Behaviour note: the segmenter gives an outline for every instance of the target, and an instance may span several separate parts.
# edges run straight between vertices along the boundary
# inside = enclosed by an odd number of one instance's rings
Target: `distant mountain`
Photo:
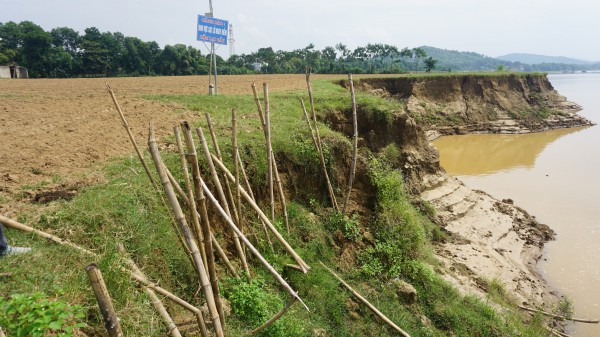
[[[541,56],[546,57],[545,62],[532,64],[517,60],[494,58],[473,52],[450,50],[442,49],[429,46],[422,46],[421,48],[426,51],[427,55],[432,57],[438,61],[435,68],[438,71],[491,71],[496,70],[500,66],[507,70],[522,71],[561,72],[600,70],[600,62],[590,62],[579,60],[560,57],[555,57]],[[540,56],[530,54],[510,54],[505,57],[512,55],[523,55]],[[571,62],[580,62],[578,63],[569,63]]]
[[[550,56],[533,54],[521,53],[513,53],[497,57],[497,59],[513,62],[520,62],[520,63],[533,65],[534,64],[550,63],[559,64],[582,65],[588,65],[594,63],[594,62],[560,56]]]
[[[497,59],[473,52],[450,50],[442,49],[429,46],[422,46],[421,48],[426,51],[427,55],[432,57],[438,61],[435,69],[439,71],[449,70],[454,71],[468,71],[481,70],[479,71],[495,70],[501,65],[505,67],[512,67],[517,68],[517,65],[512,62]]]

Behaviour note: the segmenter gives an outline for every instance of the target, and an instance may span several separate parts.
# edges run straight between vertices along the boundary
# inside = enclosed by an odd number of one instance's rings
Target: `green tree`
[[[424,60],[425,64],[425,68],[428,73],[435,68],[435,66],[438,61],[434,59],[431,56]]]

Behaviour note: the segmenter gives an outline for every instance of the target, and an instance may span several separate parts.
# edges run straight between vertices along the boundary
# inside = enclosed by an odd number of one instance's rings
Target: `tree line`
[[[28,21],[17,23],[11,21],[0,24],[0,65],[18,64],[27,68],[31,77],[48,77],[52,78],[114,76],[199,75],[208,74],[210,66],[210,56],[193,47],[181,44],[167,45],[162,48],[154,41],[143,41],[139,38],[126,36],[119,32],[101,32],[95,27],[86,28],[82,34],[68,27],[55,28],[48,32],[35,23]],[[291,51],[274,51],[271,47],[261,48],[249,54],[233,55],[225,60],[217,55],[217,71],[222,74],[277,73],[303,73],[307,64],[317,73],[333,74],[338,73],[398,73],[412,71],[430,71],[435,68],[437,61],[427,54],[422,48],[402,49],[386,44],[371,44],[351,50],[346,45],[339,43],[333,47],[329,46],[320,51],[311,44],[304,48]]]

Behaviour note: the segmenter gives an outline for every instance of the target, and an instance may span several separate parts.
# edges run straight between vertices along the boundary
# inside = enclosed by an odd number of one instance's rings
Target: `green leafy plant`
[[[355,214],[351,217],[344,216],[340,213],[336,212],[330,216],[327,226],[330,230],[341,230],[345,238],[351,241],[358,241],[362,238],[362,234],[359,220],[357,214]]]
[[[14,294],[8,300],[0,302],[0,326],[4,327],[9,334],[13,337],[27,336],[36,337],[45,336],[49,334],[53,336],[73,336],[74,329],[83,327],[86,325],[80,322],[84,316],[84,310],[81,306],[75,305],[71,305],[59,300],[53,300],[49,298],[43,293],[36,292],[31,294]]]

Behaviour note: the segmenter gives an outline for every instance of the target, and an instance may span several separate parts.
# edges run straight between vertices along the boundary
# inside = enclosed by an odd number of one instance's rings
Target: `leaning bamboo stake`
[[[240,164],[239,157],[239,152],[237,138],[237,118],[235,109],[232,109],[232,143],[233,147],[234,167],[235,176],[237,181],[239,181],[240,174],[240,170],[239,168]],[[235,203],[234,205],[237,210],[238,218],[238,225],[241,231],[244,232],[243,220],[243,216],[241,206],[241,196],[238,184],[235,187]]]
[[[346,213],[347,206],[350,198],[352,187],[354,181],[357,161],[358,143],[358,137],[357,114],[357,109],[355,93],[353,81],[352,74],[348,75],[351,97],[352,104],[353,126],[353,150],[352,161],[348,183],[347,191],[344,202],[342,210],[342,215],[343,217]]]
[[[153,306],[160,316],[167,328],[168,332],[171,337],[181,337],[181,334],[178,328],[175,324],[172,318],[154,291],[148,287],[144,287],[144,290],[149,298]],[[131,258],[127,253],[123,245],[118,243],[118,249],[120,253],[126,256],[124,260],[131,270],[135,273],[142,277],[148,279],[145,275],[135,262]]]
[[[363,297],[349,285],[340,277],[332,270],[326,266],[323,262],[319,261],[321,265],[339,281],[358,299],[362,302],[379,317],[390,326],[395,330],[401,334],[401,335],[406,337],[410,337],[410,335],[400,328]]]
[[[271,220],[275,222],[275,202],[274,198],[273,177],[273,154],[271,141],[270,122],[270,113],[269,92],[268,83],[264,82],[263,85],[264,93],[265,115],[265,133],[267,152],[268,176],[269,187],[269,191],[271,207]]]
[[[6,337],[6,336],[1,326],[0,328],[0,337]]]
[[[126,270],[124,271],[128,272],[132,279],[141,285],[151,289],[185,309],[194,314],[197,323],[203,333],[203,336],[205,337],[209,336],[206,329],[206,325],[202,316],[201,310],[189,303],[180,298],[167,290],[139,275],[130,271]]]
[[[97,256],[96,253],[65,240],[37,229],[33,228],[6,217],[0,214],[0,223],[7,227],[29,233],[32,233],[39,236],[50,240],[59,244],[68,246],[76,249],[80,251],[93,256]]]
[[[302,259],[285,240],[273,225],[268,218],[256,203],[252,201],[252,200],[246,191],[240,186],[240,191],[242,195],[250,205],[258,214],[278,240],[282,244],[286,250],[294,259],[298,265],[303,268],[305,273],[311,269]],[[223,163],[216,158],[213,154],[213,160],[232,182],[239,185],[239,182],[235,181],[235,177],[230,173]]]
[[[96,264],[91,264],[86,267],[86,271],[99,306],[103,319],[104,325],[108,333],[109,337],[124,337],[120,324],[119,319],[114,308],[101,272]]]
[[[180,159],[180,163],[184,177],[184,181],[189,201],[190,200],[194,200],[194,193],[192,189],[187,163],[186,155],[184,152],[179,126],[174,126],[174,132]],[[195,238],[200,250],[201,255],[205,266],[208,266],[207,255],[203,234],[200,226],[200,222],[196,205],[197,204],[193,202],[188,204],[188,207],[190,211],[193,225],[192,228],[195,235]]]
[[[237,154],[239,163],[242,163],[240,166],[243,178],[247,189],[252,200],[256,203],[256,201],[244,167],[243,162],[241,158],[239,151]],[[272,244],[267,228],[265,224],[259,216],[260,225],[261,223],[267,241],[272,252],[274,252],[273,244]]]
[[[253,92],[254,99],[257,106],[257,111],[259,115],[261,126],[265,138],[265,142],[267,140],[266,125],[264,114],[261,102],[257,92],[256,84],[252,83],[251,87]],[[252,194],[252,191],[249,184],[248,185],[248,191],[249,189],[251,195],[254,202],[256,202],[256,200]],[[273,249],[268,233],[266,231],[267,239],[269,242],[271,248],[273,251]],[[263,225],[264,228],[264,221],[263,223],[261,219],[261,222]],[[286,219],[287,217],[287,209],[286,211]],[[245,179],[247,180],[246,176]]]
[[[239,278],[239,276],[222,248],[212,233],[211,234],[211,243],[213,247],[217,252],[220,258],[226,266],[230,273],[237,278]],[[165,167],[166,172],[171,183],[175,188],[175,190],[181,199],[189,206],[190,201],[168,169]],[[185,248],[188,246],[184,244]]]
[[[229,214],[233,215],[236,222],[239,222],[238,217],[237,210],[235,207],[235,203],[229,182],[225,178],[225,191],[227,192],[226,196],[228,197],[228,203],[225,204],[225,209]],[[207,111],[205,114],[209,131],[214,148],[216,153],[219,160],[223,160],[222,155],[218,141],[210,115]],[[233,208],[233,213],[231,213],[230,204]]]
[[[131,131],[130,127],[126,119],[113,91],[111,87],[107,83],[106,85],[107,89],[116,107],[123,125],[126,130],[130,140],[140,160],[149,179],[156,190],[159,190],[159,188],[149,169],[148,165],[146,163],[143,155],[139,149]]]
[[[541,310],[530,308],[524,306],[518,305],[519,309],[520,309],[534,313],[539,313],[546,316],[561,320],[566,320],[576,322],[595,324],[596,324],[600,323],[600,320],[585,319],[575,318],[570,318],[546,312]]]
[[[227,203],[221,184],[210,153],[207,143],[201,128],[197,128],[196,131],[200,140],[201,145],[213,179],[213,183],[215,184],[217,191],[219,195],[220,202],[226,206],[224,208],[228,216],[231,218],[231,213],[227,211]],[[250,276],[250,274],[246,258],[240,242],[239,233],[233,230],[234,243],[239,257],[243,265],[243,267],[247,275]],[[216,161],[218,159],[215,157]]]
[[[251,331],[250,334],[255,334],[265,329],[269,326],[271,325],[284,315],[291,307],[296,301],[296,298],[291,298],[290,302],[280,311],[274,316],[262,325]]]
[[[285,196],[281,179],[278,171],[277,164],[274,154],[271,146],[271,164],[278,190],[279,195],[282,207],[282,211],[284,216],[284,222],[289,235],[289,219],[287,211],[287,206]],[[267,127],[266,119],[256,89],[255,83],[253,83],[252,86],[253,93],[262,127],[266,142],[270,144],[270,127],[271,126]],[[268,104],[267,98],[265,98],[265,104]],[[269,122],[270,125],[270,119]]]
[[[225,336],[224,335],[211,286],[206,271],[204,264],[197,245],[192,237],[189,227],[180,206],[172,186],[165,171],[156,142],[152,126],[151,125],[149,135],[148,144],[163,187],[177,219],[192,255],[195,269],[198,274],[212,320],[216,335],[219,337]]]
[[[333,188],[327,171],[326,165],[322,148],[322,143],[318,129],[317,119],[315,110],[314,106],[314,102],[312,88],[310,81],[310,68],[308,65],[306,68],[306,81],[307,85],[312,116],[312,120],[314,124],[314,135],[317,149],[326,181],[328,190],[332,204],[332,206],[336,212],[340,210],[339,209]]]
[[[286,291],[293,297],[300,301],[307,310],[309,310],[307,306],[293,289],[282,277],[269,263],[251,243],[243,233],[241,233],[231,218],[224,210],[216,199],[212,194],[204,182],[203,183],[203,188],[208,198],[213,204],[217,210],[217,211],[225,220],[232,230],[238,233],[240,238],[252,253],[263,265],[275,278]]]
[[[202,224],[203,238],[209,238],[212,236],[206,203],[206,199],[202,187],[202,180],[199,167],[197,153],[189,124],[185,120],[182,124],[186,145],[188,151],[187,158],[192,169],[192,173],[194,184],[194,188],[196,199],[191,204],[195,205],[195,209],[199,207]],[[204,243],[206,250],[207,266],[209,274],[209,278],[215,299],[215,303],[218,311],[222,326],[225,328],[225,320],[223,306],[221,301],[215,264],[211,241],[208,239]]]

